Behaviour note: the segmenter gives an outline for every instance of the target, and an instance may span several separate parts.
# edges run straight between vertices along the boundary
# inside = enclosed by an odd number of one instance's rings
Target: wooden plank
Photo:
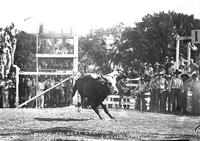
[[[77,58],[78,56],[74,54],[36,54],[36,57],[39,58]]]
[[[19,75],[70,75],[74,74],[74,72],[72,69],[71,71],[59,72],[25,72],[21,71],[20,70]]]
[[[34,100],[42,95],[43,95],[47,92],[58,86],[64,82],[70,79],[70,77],[66,79],[65,79],[62,81],[58,83],[50,88],[35,96],[30,99],[19,105],[19,108],[25,105]]]
[[[48,38],[46,39],[53,38],[60,38],[73,39],[74,38],[73,34],[61,33],[40,33],[38,34],[40,39],[43,38],[43,39]]]
[[[176,40],[191,40],[193,38],[190,36],[180,36],[176,37]]]

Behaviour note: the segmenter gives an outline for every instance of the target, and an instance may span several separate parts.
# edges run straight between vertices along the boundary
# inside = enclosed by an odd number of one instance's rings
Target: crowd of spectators
[[[74,40],[70,39],[42,39],[41,38],[40,43],[38,50],[38,53],[45,54],[73,54],[74,52],[73,42],[72,41]]]
[[[47,69],[54,70],[72,70],[73,68],[73,58],[66,58],[68,59],[64,58],[40,58],[38,62],[39,66],[39,70],[49,70]]]
[[[26,105],[26,107],[35,108],[42,108],[47,107],[45,108],[52,107],[60,107],[69,105],[71,102],[70,97],[71,99],[72,89],[72,82],[73,81],[69,80],[47,92],[47,93],[39,97],[35,100],[32,101]],[[28,76],[30,77],[25,76],[21,76],[20,78],[19,93],[19,103],[22,103],[28,100],[37,95],[36,92],[39,94],[43,92],[53,86],[66,78],[65,76],[40,76],[38,80],[38,85],[36,85],[36,80],[35,76]]]
[[[137,88],[132,91],[136,99],[135,109],[146,111],[147,109],[147,103],[146,98],[150,96],[149,110],[153,112],[157,112],[181,114],[186,114],[191,113],[195,115],[200,114],[200,108],[199,110],[200,105],[199,103],[200,95],[197,88],[195,88],[198,83],[194,83],[199,80],[199,69],[198,65],[191,60],[190,65],[182,64],[176,70],[176,64],[173,62],[169,64],[155,64],[155,66],[149,65],[144,66],[142,75],[133,70],[129,71],[129,73],[125,72],[124,79],[123,77],[124,82],[127,77],[135,78],[140,77],[140,81]]]

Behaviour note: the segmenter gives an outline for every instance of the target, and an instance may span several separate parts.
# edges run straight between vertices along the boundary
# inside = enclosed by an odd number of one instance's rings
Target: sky
[[[0,10],[1,12],[0,27],[4,27],[10,25],[13,21],[18,29],[23,30],[27,32],[36,33],[38,29],[39,24],[44,23],[50,28],[57,28],[65,25],[66,27],[73,26],[77,34],[83,35],[89,32],[89,30],[101,27],[106,28],[112,27],[122,22],[128,26],[134,26],[135,22],[140,22],[143,17],[148,14],[158,13],[158,12],[162,11],[166,12],[171,11],[190,15],[194,15],[194,18],[200,19],[200,0],[191,0],[187,1],[181,0],[0,0],[1,7]]]

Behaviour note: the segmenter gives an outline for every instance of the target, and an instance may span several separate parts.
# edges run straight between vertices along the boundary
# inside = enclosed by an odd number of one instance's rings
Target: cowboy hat
[[[181,79],[186,80],[190,78],[191,77],[187,74],[185,73],[181,75]]]
[[[198,77],[197,73],[193,72],[191,75],[192,78]]]

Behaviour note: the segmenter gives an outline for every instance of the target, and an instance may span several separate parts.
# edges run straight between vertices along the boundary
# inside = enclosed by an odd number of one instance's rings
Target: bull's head
[[[115,94],[118,93],[118,90],[116,86],[116,79],[112,77],[108,76],[101,76],[105,79],[106,79],[108,87],[110,88],[111,94]]]

